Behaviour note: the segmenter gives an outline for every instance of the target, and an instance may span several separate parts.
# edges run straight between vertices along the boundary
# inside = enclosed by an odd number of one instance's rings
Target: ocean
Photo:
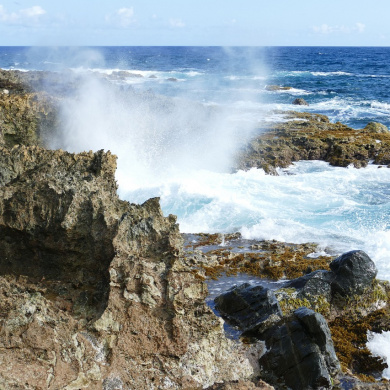
[[[2,47],[0,51],[0,67],[4,69],[66,71],[84,76],[73,99],[65,99],[62,105],[63,135],[51,141],[51,146],[73,151],[107,149],[118,155],[118,179],[120,197],[136,204],[158,195],[164,214],[177,214],[181,231],[188,233],[208,232],[221,233],[239,232],[247,239],[273,239],[293,243],[316,242],[320,247],[313,257],[326,253],[337,254],[356,249],[364,250],[375,262],[379,270],[378,277],[390,280],[390,169],[370,165],[361,169],[332,167],[321,161],[301,161],[285,169],[278,169],[279,176],[269,176],[259,169],[234,172],[231,168],[235,153],[253,136],[261,131],[260,123],[285,120],[281,112],[287,110],[305,111],[327,115],[333,123],[339,121],[358,130],[373,120],[390,127],[390,48],[368,47],[272,47],[261,48],[227,47],[101,47],[86,48]],[[267,91],[266,85],[289,86],[289,90]],[[296,106],[291,103],[298,97],[304,98],[310,106]],[[113,84],[119,86],[122,94],[109,87]]]

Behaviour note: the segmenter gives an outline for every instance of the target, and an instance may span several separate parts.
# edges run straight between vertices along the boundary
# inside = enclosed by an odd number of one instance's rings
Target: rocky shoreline
[[[315,251],[315,244],[295,245],[270,241],[248,242],[237,235],[181,235],[174,215],[164,217],[157,198],[139,205],[119,200],[115,179],[116,157],[105,151],[74,153],[46,149],[48,140],[58,126],[58,103],[73,84],[56,86],[58,76],[49,73],[0,71],[0,362],[0,387],[6,389],[233,389],[334,388],[390,388],[388,382],[377,379],[386,364],[369,353],[365,346],[367,331],[390,330],[390,284],[376,279],[375,267],[359,252],[338,261],[331,254],[313,259],[309,255]],[[363,167],[371,160],[379,166],[388,167],[390,163],[390,133],[383,125],[370,124],[361,130],[353,130],[341,124],[332,124],[323,115],[286,113],[286,117],[294,120],[272,125],[257,136],[239,156],[236,168],[261,167],[271,174],[299,159],[322,159],[335,165]],[[237,341],[226,336],[223,321],[207,303],[207,280],[239,272],[275,280],[287,278],[291,283],[273,291],[243,285],[232,292],[250,312],[244,322],[219,306],[219,314],[239,328],[241,336]],[[290,356],[309,356],[284,369],[289,356],[279,352],[281,340],[291,340]],[[308,371],[319,373],[306,383],[306,376],[298,375],[309,360]],[[361,265],[360,273],[348,273],[350,262]],[[260,306],[260,294],[273,301]],[[273,312],[264,314],[263,308],[273,307]],[[48,82],[52,93],[43,92]],[[293,332],[298,338],[289,339]]]
[[[282,113],[287,121],[270,124],[265,123],[259,126],[258,133],[246,148],[242,150],[237,159],[236,168],[245,170],[254,167],[261,168],[270,174],[277,174],[275,168],[279,167],[284,168],[299,160],[323,160],[335,166],[345,167],[352,165],[357,168],[364,167],[370,162],[382,167],[390,168],[390,133],[386,126],[375,122],[368,123],[364,129],[356,130],[340,123],[331,123],[327,117],[323,115],[291,111]]]

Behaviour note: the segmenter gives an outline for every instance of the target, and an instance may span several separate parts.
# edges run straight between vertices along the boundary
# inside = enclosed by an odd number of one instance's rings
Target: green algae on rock
[[[337,356],[347,377],[357,377],[356,386],[375,386],[379,389],[387,387],[385,382],[375,382],[373,375],[378,376],[386,366],[382,360],[372,356],[365,346],[367,339],[367,330],[377,331],[388,330],[390,322],[390,286],[388,282],[375,279],[362,291],[358,290],[343,297],[336,293],[332,298],[329,279],[329,289],[313,288],[300,289],[288,284],[276,289],[274,292],[284,316],[288,316],[301,307],[306,307],[323,315],[329,324]],[[218,278],[224,275],[236,275],[240,273],[246,273],[260,277],[277,279],[284,277],[304,279],[313,274],[329,273],[332,256],[317,259],[306,256],[316,251],[316,244],[290,244],[273,241],[265,241],[243,240],[238,233],[223,236],[216,234],[212,235],[200,234],[197,240],[195,234],[190,235],[192,244],[186,244],[187,260],[201,277]],[[271,263],[272,271],[266,266],[267,260]],[[298,267],[294,267],[294,261],[298,261]],[[294,283],[300,286],[303,283]],[[224,246],[220,246],[223,240]]]

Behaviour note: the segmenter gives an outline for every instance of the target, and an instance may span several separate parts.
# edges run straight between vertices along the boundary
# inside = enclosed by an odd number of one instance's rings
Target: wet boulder
[[[264,332],[258,334],[258,339],[265,340],[267,351],[259,360],[263,370],[262,378],[273,384],[285,385],[293,390],[308,389],[332,388],[332,378],[340,371],[340,365],[336,355],[327,323],[323,316],[309,309],[303,307],[298,309],[290,316],[285,318],[278,324],[271,327]]]
[[[323,270],[319,270],[310,273],[301,277],[294,279],[288,282],[284,287],[287,288],[293,288],[297,290],[299,295],[305,298],[315,297],[318,296],[322,296],[330,302],[331,296],[331,284],[334,278],[333,272]]]
[[[291,103],[294,105],[302,105],[307,106],[309,105],[307,101],[305,99],[301,98],[297,98]]]
[[[377,269],[374,263],[368,255],[363,251],[359,250],[355,250],[343,254],[330,263],[330,267],[335,276],[331,286],[332,288],[332,295],[338,294],[344,297],[345,296],[356,294],[362,294],[367,287],[370,287],[377,274]]]
[[[215,299],[216,308],[225,320],[232,325],[239,327],[240,330],[245,331],[252,330],[260,327],[264,324],[267,324],[275,320],[278,321],[282,315],[281,309],[274,293],[270,290],[262,286],[253,286],[248,283],[245,283],[237,287],[237,285]]]

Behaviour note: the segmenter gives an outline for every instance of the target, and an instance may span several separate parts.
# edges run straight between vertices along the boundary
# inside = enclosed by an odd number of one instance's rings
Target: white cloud
[[[22,9],[17,12],[9,12],[5,9],[3,5],[0,5],[0,21],[7,24],[26,24],[37,23],[39,19],[42,15],[46,14],[46,11],[40,6],[34,6],[30,8]]]
[[[342,25],[337,25],[331,26],[327,24],[323,24],[320,26],[313,26],[313,28],[312,28],[314,32],[326,35],[328,34],[337,33],[348,34],[357,32],[362,34],[365,30],[365,26],[366,27],[363,23],[357,22],[353,27],[349,27]]]
[[[185,23],[180,19],[172,19],[172,17],[169,21],[170,26],[174,28],[181,28],[185,27]]]
[[[43,15],[47,12],[40,6],[33,6],[33,7],[21,10],[20,13],[23,16],[28,18],[32,18],[37,17],[41,15]]]
[[[134,18],[134,11],[133,7],[129,8],[121,8],[117,10],[112,14],[107,15],[106,18],[106,22],[113,25],[118,26],[125,28],[128,27],[136,22]]]
[[[363,33],[365,31],[365,27],[367,27],[362,23],[358,22],[357,24],[356,22],[356,27],[358,32],[361,33]]]

